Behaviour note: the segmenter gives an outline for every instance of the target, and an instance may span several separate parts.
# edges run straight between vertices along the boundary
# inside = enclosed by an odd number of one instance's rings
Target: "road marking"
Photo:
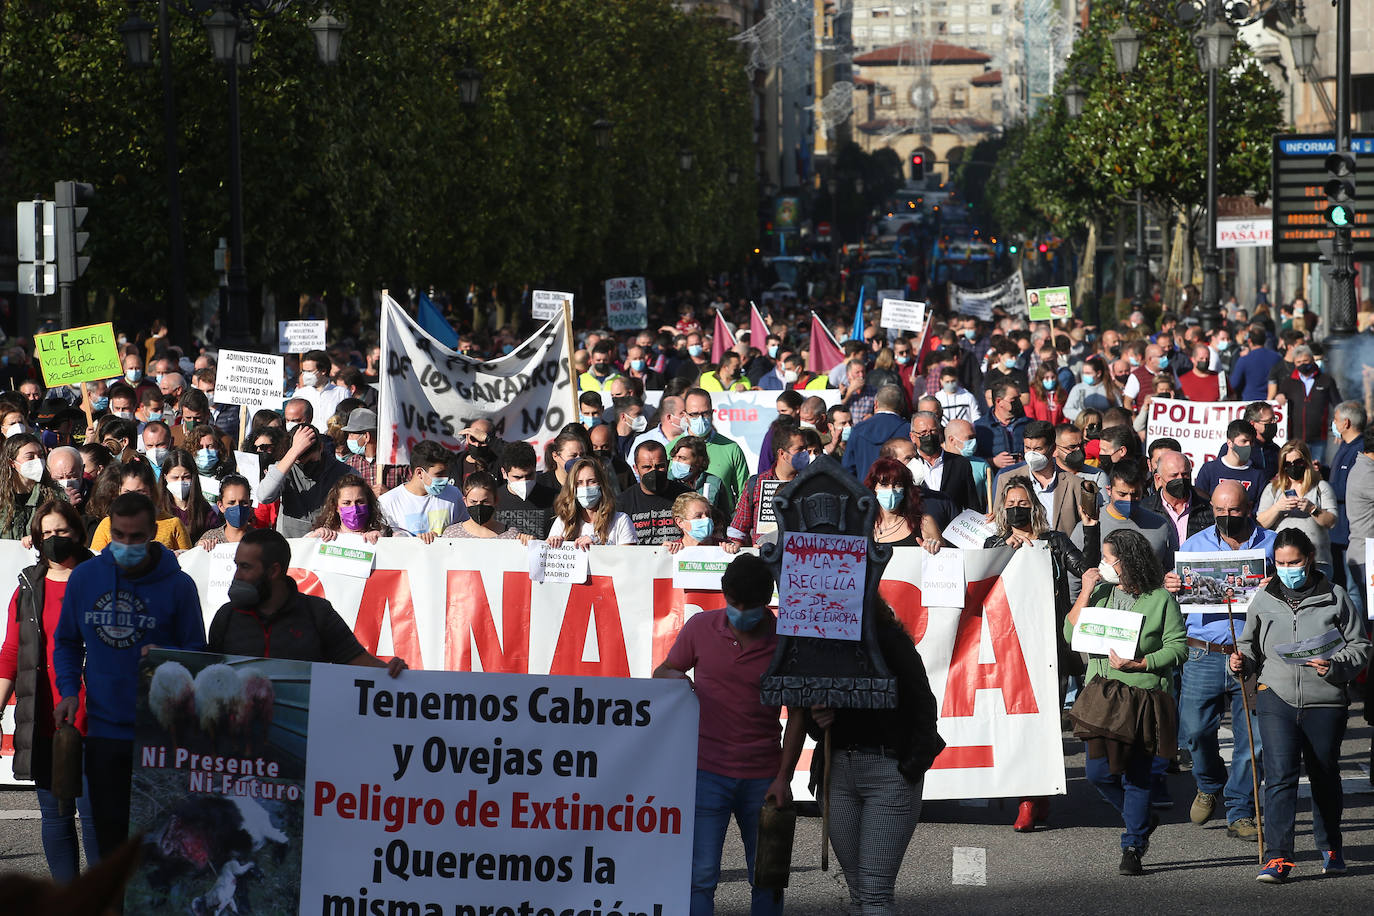
[[[0,812],[0,820],[41,819],[41,811],[37,810],[5,810]]]
[[[986,886],[986,849],[981,847],[953,847],[952,884],[960,885]]]

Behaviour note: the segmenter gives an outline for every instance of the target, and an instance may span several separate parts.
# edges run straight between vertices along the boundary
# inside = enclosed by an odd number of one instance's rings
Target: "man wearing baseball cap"
[[[376,457],[378,434],[378,420],[375,411],[365,408],[356,408],[350,412],[344,431],[347,435],[346,452],[342,457],[345,463],[372,486],[378,495],[403,484],[409,475],[409,467],[405,465],[384,465],[381,484],[377,482]]]

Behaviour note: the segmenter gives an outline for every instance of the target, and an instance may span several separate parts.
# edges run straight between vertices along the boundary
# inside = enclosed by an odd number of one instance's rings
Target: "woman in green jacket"
[[[1081,594],[1066,618],[1064,633],[1070,644],[1081,613],[1088,607],[1102,607],[1144,615],[1135,650],[1129,659],[1112,652],[1089,657],[1085,685],[1072,711],[1076,735],[1086,740],[1085,776],[1123,817],[1121,875],[1141,875],[1141,862],[1157,820],[1150,813],[1151,766],[1154,756],[1172,757],[1177,736],[1177,711],[1170,689],[1172,669],[1186,658],[1186,628],[1176,600],[1163,586],[1163,570],[1145,538],[1133,529],[1117,529],[1102,541],[1100,566],[1083,573]]]

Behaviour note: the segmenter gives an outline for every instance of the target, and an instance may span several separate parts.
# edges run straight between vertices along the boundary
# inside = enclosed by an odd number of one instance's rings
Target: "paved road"
[[[928,803],[899,878],[899,912],[978,914],[1024,913],[1083,914],[1107,912],[1198,914],[1273,912],[1277,906],[1321,913],[1368,914],[1374,894],[1374,788],[1367,779],[1371,730],[1356,712],[1344,746],[1346,855],[1351,871],[1344,877],[1322,877],[1319,854],[1312,848],[1310,803],[1300,805],[1296,880],[1283,888],[1256,883],[1255,845],[1226,837],[1224,817],[1198,828],[1187,821],[1194,785],[1188,772],[1169,776],[1175,807],[1164,813],[1140,878],[1118,876],[1120,826],[1113,822],[1115,815],[1084,780],[1081,745],[1067,741],[1068,797],[1054,799],[1049,828],[1026,836],[1011,831],[1015,801]],[[832,859],[829,873],[819,870],[819,819],[799,819],[787,909],[788,914],[831,914],[843,912],[847,897],[837,863]],[[45,873],[33,796],[28,790],[0,790],[0,869]],[[723,916],[749,913],[741,846],[733,835],[727,842],[723,882],[717,897],[717,912]],[[955,882],[956,848],[961,881],[977,880],[979,856],[985,861],[984,886]]]

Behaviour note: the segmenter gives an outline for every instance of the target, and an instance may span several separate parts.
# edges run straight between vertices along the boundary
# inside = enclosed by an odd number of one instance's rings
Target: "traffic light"
[[[90,257],[80,255],[89,238],[89,233],[79,231],[88,214],[89,208],[83,205],[94,199],[94,187],[88,183],[72,181],[60,181],[55,183],[55,230],[57,253],[57,274],[59,284],[72,284],[83,275],[89,266]]]
[[[911,173],[913,181],[922,181],[925,177],[925,161],[923,153],[917,152],[911,153]]]
[[[1040,254],[1046,254],[1049,250],[1049,246],[1046,242],[1042,242],[1038,245],[1037,249]]]
[[[1010,254],[1016,255],[1019,249],[1017,244],[1014,243],[1010,244],[1008,249]]]
[[[1329,177],[1323,188],[1329,205],[1324,212],[1326,223],[1337,228],[1347,228],[1353,226],[1355,219],[1355,214],[1351,205],[1355,196],[1355,155],[1348,151],[1339,151],[1326,156],[1325,167]]]

